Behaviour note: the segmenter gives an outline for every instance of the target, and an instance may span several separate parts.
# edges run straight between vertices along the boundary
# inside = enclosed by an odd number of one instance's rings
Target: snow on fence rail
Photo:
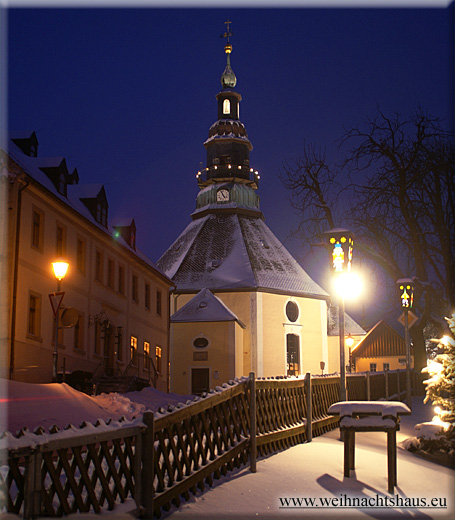
[[[167,509],[200,490],[236,467],[250,463],[251,471],[256,471],[256,455],[264,456],[303,442],[338,426],[338,418],[328,414],[329,406],[339,400],[339,376],[306,376],[302,378],[256,379],[252,373],[249,379],[231,381],[202,397],[157,413],[148,412],[133,421],[98,422],[94,425],[84,423],[79,429],[69,426],[63,431],[55,427],[47,433],[40,427],[33,433],[23,430],[16,436],[6,432],[0,439],[0,503],[2,510],[18,514],[27,519],[42,516],[61,516],[77,512],[100,512],[104,509],[113,510],[116,503],[131,500],[131,509],[145,518],[159,517],[162,509]],[[347,379],[348,398],[352,400],[400,399],[405,396],[405,371],[388,371],[380,373],[348,374]]]

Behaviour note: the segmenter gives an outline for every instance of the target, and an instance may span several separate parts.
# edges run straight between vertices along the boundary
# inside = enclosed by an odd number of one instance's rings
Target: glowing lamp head
[[[54,274],[57,280],[60,281],[64,278],[67,272],[69,265],[69,263],[62,259],[59,259],[52,263],[52,267],[54,272]]]
[[[354,345],[355,339],[350,335],[346,337],[345,342],[347,347],[350,348]]]
[[[403,309],[410,309],[413,307],[414,289],[414,284],[411,278],[398,279],[396,283],[399,291],[400,304]]]
[[[335,228],[324,233],[327,242],[330,262],[332,270],[335,274],[342,273],[349,273],[351,269],[353,254],[353,240],[354,236],[353,233],[346,229],[339,228]]]

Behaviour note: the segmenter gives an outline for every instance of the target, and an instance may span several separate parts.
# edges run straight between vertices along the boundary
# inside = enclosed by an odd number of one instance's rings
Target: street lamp
[[[414,283],[412,279],[408,278],[397,279],[396,283],[400,300],[400,305],[404,312],[405,340],[406,364],[406,394],[408,408],[411,408],[411,387],[410,364],[410,352],[409,329],[408,311],[413,308],[414,292]]]
[[[340,228],[334,228],[324,233],[326,240],[330,264],[333,275],[339,280],[340,276],[350,273],[353,254],[353,242],[354,236],[352,232],[346,229]],[[339,292],[339,328],[340,350],[340,401],[347,401],[346,380],[345,353],[345,314],[344,295],[342,291]]]
[[[54,275],[57,281],[57,292],[49,295],[55,318],[55,336],[54,341],[53,364],[52,382],[57,382],[58,346],[59,315],[59,310],[65,293],[61,291],[61,282],[68,270],[69,263],[60,258],[55,261],[52,264]]]
[[[346,346],[348,349],[349,354],[348,365],[348,370],[351,374],[352,372],[352,348],[355,342],[354,337],[350,334],[346,337],[345,342]]]

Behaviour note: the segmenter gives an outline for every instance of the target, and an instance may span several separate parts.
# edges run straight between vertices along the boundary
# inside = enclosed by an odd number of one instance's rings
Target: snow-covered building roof
[[[185,291],[192,292],[207,288],[214,290],[257,289],[326,299],[330,296],[317,283],[313,281],[275,236],[262,219],[237,212],[230,213],[214,212],[192,221],[178,238],[157,262],[159,268],[175,282],[178,292]]]
[[[356,346],[352,353],[352,357],[373,358],[395,356],[406,356],[406,348],[404,338],[386,322],[381,319]],[[411,353],[413,353],[413,349],[411,345]]]
[[[203,289],[180,309],[171,316],[171,323],[206,322],[236,321],[244,328],[244,324],[238,318],[217,296],[213,295],[211,291],[207,289]]]
[[[339,307],[336,305],[331,305],[328,309],[328,317],[327,322],[328,336],[339,336]],[[364,336],[368,333],[356,322],[345,312],[345,332],[347,335],[360,336]]]
[[[154,269],[159,275],[165,275],[146,255],[136,248],[133,247],[120,236],[116,236],[114,228],[110,222],[105,226],[96,220],[83,201],[84,199],[97,198],[100,193],[104,191],[104,184],[68,184],[66,187],[66,194],[59,192],[55,185],[45,172],[45,168],[58,167],[64,163],[66,169],[66,160],[62,157],[46,157],[32,156],[25,154],[22,148],[17,145],[10,136],[7,146],[3,145],[7,151],[11,159],[22,168],[29,178],[35,182],[39,188],[51,193],[55,197],[68,207],[75,211],[102,232],[114,237],[115,235],[117,241],[143,262]],[[14,135],[26,139],[37,135],[33,132],[31,133],[17,132]],[[76,183],[80,179],[77,176]],[[13,137],[17,140],[19,137]]]

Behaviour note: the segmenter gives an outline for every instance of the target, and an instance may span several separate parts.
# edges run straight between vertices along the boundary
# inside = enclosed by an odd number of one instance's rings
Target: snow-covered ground
[[[387,472],[386,437],[384,433],[359,433],[356,437],[356,469],[348,479],[343,476],[343,446],[337,430],[316,438],[310,443],[303,444],[258,460],[257,473],[252,474],[248,468],[241,468],[214,482],[214,486],[182,503],[179,508],[173,507],[161,517],[169,520],[238,518],[247,520],[255,518],[280,519],[293,518],[318,519],[333,518],[444,519],[455,518],[454,495],[454,471],[405,450],[400,444],[417,434],[414,425],[430,420],[433,415],[432,407],[423,404],[421,398],[413,398],[412,415],[402,417],[401,430],[398,434],[398,484],[393,495],[387,493]],[[122,415],[129,419],[142,413],[146,408],[153,410],[187,400],[190,396],[168,395],[149,388],[125,395],[113,394],[93,398],[77,392],[66,385],[31,385],[9,382],[9,391],[4,392],[7,385],[1,385],[0,402],[8,404],[8,427],[14,432],[26,425],[31,431],[39,425],[49,427],[54,424],[64,427],[69,423],[79,425],[83,421],[94,422],[98,419],[117,419]],[[127,512],[133,509],[132,501],[120,505],[111,513],[102,513],[118,520],[132,520]],[[284,499],[288,499],[288,503],[295,506],[300,499],[300,507],[284,507]],[[73,515],[78,518],[99,518],[98,515]],[[359,504],[371,506],[365,508],[353,507],[355,499]],[[3,518],[18,518],[13,515],[7,515]],[[393,498],[395,507],[389,507]]]
[[[93,423],[99,419],[106,420],[110,419],[116,420],[123,416],[129,420],[142,415],[145,410],[157,411],[161,407],[166,409],[170,404],[174,405],[180,402],[184,403],[194,397],[161,392],[153,388],[145,388],[139,392],[131,392],[126,394],[110,393],[92,397],[78,391],[66,384],[32,384],[0,379],[0,403],[3,410],[0,416],[0,432],[9,431],[14,434],[25,426],[31,432],[41,425],[46,431],[55,424],[61,429],[70,424],[78,428],[83,421]]]
[[[399,443],[416,435],[415,424],[429,420],[433,415],[432,407],[423,404],[421,398],[413,398],[412,416],[402,416],[401,429],[397,436],[398,448],[397,477],[398,484],[392,496],[387,491],[387,471],[386,434],[379,432],[356,434],[356,468],[349,479],[343,476],[343,444],[339,437],[338,429],[319,437],[314,438],[312,442],[296,446],[257,461],[257,473],[253,474],[248,468],[242,468],[215,482],[213,488],[191,497],[189,501],[163,515],[162,519],[175,520],[225,518],[238,518],[245,519],[266,518],[271,519],[302,518],[306,520],[331,518],[444,519],[455,518],[454,495],[455,483],[453,470],[422,458],[405,450]],[[300,499],[305,508],[283,508],[280,499]],[[360,503],[382,506],[382,507],[352,508],[354,497]],[[383,507],[390,504],[392,497],[401,507]],[[427,507],[414,508],[410,506],[424,503],[422,499],[426,501]],[[323,502],[328,499],[332,500],[329,508]],[[431,507],[431,499],[437,499],[434,503],[437,507]],[[314,506],[310,505],[310,499],[315,499]]]

